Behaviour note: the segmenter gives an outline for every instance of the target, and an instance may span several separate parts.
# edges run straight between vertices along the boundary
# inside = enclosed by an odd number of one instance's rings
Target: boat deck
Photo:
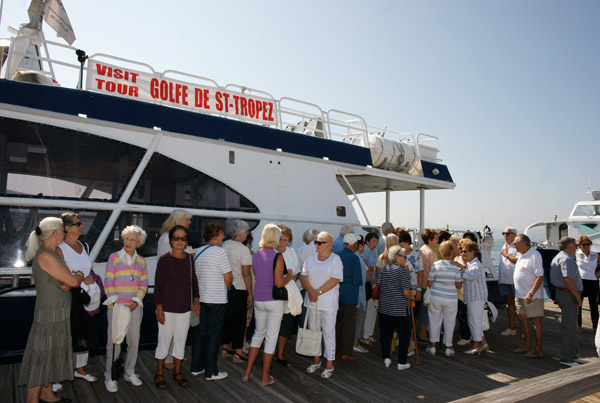
[[[194,378],[189,375],[189,361],[184,362],[184,374],[191,383],[185,388],[178,386],[167,371],[166,376],[168,387],[165,391],[156,389],[152,383],[155,366],[153,351],[140,351],[136,369],[145,383],[140,387],[133,387],[121,379],[118,393],[107,392],[101,379],[93,384],[80,380],[65,382],[63,396],[72,397],[74,402],[157,402],[208,401],[212,402],[233,401],[331,402],[338,401],[353,402],[376,401],[420,401],[443,402],[472,397],[471,401],[518,401],[522,391],[550,384],[573,377],[582,380],[585,373],[593,374],[597,380],[600,364],[594,345],[594,337],[589,319],[589,312],[584,306],[584,331],[579,340],[580,356],[591,362],[581,367],[567,369],[559,364],[560,346],[560,310],[553,303],[545,303],[546,315],[543,320],[544,332],[544,359],[528,359],[511,351],[523,345],[521,337],[502,337],[499,333],[507,327],[506,311],[501,310],[497,321],[485,335],[494,353],[468,357],[463,352],[466,348],[456,346],[457,355],[449,358],[439,354],[434,357],[424,352],[424,345],[420,345],[418,364],[415,356],[409,358],[410,370],[397,371],[394,366],[385,368],[380,357],[380,345],[367,346],[370,351],[354,362],[336,361],[334,377],[325,381],[316,374],[310,375],[305,371],[310,359],[294,354],[293,343],[288,343],[286,358],[293,366],[287,370],[274,362],[271,374],[279,380],[277,384],[264,388],[259,385],[261,361],[255,365],[252,379],[247,384],[241,381],[244,365],[220,359],[219,367],[230,374],[229,379],[207,383],[202,377]],[[0,366],[0,395],[3,402],[26,402],[25,387],[14,385],[21,367],[19,363]],[[589,381],[585,386],[577,385],[566,400],[563,389],[562,401],[569,401],[600,392],[600,383]],[[104,355],[91,356],[87,370],[97,376],[104,372]],[[495,391],[497,395],[484,396]],[[482,393],[481,397],[473,396]]]

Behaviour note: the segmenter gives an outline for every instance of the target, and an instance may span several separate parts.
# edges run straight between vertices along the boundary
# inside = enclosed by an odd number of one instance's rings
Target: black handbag
[[[113,343],[113,361],[111,367],[111,379],[115,381],[117,381],[123,376],[124,372],[124,365],[123,354],[122,350],[119,356],[115,361],[114,356],[115,348]]]
[[[243,311],[242,306],[242,302],[239,294],[236,288],[232,285],[228,291],[228,301],[226,309],[226,320],[234,320],[238,318],[242,315]]]
[[[273,283],[272,293],[272,297],[276,300],[282,300],[287,301],[288,299],[288,293],[286,288],[284,287],[278,287],[274,284]],[[274,274],[276,268],[278,257],[281,256],[283,257],[281,253],[277,253],[274,259],[273,266],[273,272]],[[284,276],[287,271],[286,265],[285,264],[285,260],[283,260],[284,266],[283,270],[284,272]]]

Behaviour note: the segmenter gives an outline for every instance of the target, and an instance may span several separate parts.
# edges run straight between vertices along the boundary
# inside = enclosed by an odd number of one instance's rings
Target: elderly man
[[[392,223],[390,222],[384,222],[381,226],[382,237],[381,237],[377,246],[377,256],[381,255],[385,250],[385,237],[389,234],[394,233],[394,227]]]
[[[339,307],[337,315],[336,328],[336,343],[337,349],[341,355],[342,360],[356,360],[360,358],[353,354],[356,314],[356,306],[358,303],[358,295],[359,289],[363,282],[362,270],[359,258],[355,253],[358,248],[358,243],[359,237],[353,233],[349,233],[344,236],[344,249],[338,253],[343,265],[343,280],[340,284],[339,299]]]
[[[518,259],[518,253],[514,245],[514,240],[517,234],[516,228],[508,226],[502,233],[505,242],[502,248],[500,261],[498,265],[499,280],[498,287],[500,295],[506,298],[509,327],[500,333],[503,336],[517,336],[515,325],[515,299],[514,274],[515,264]]]
[[[524,336],[525,346],[514,350],[515,353],[523,354],[528,358],[543,358],[542,346],[543,334],[542,322],[541,319],[544,314],[544,304],[542,288],[544,277],[544,270],[540,253],[531,247],[531,242],[528,236],[521,234],[516,237],[514,241],[514,246],[519,254],[514,271],[514,279],[516,312],[521,323],[522,331]],[[532,322],[535,330],[536,340],[536,349],[532,349],[530,322]]]
[[[317,238],[319,231],[315,229],[309,229],[304,232],[303,237],[303,242],[301,246],[296,250],[298,256],[299,266],[299,270],[301,270],[305,260],[312,254],[316,253],[316,246],[314,242]]]
[[[580,294],[583,290],[583,284],[575,258],[577,247],[575,239],[568,237],[562,237],[558,244],[560,252],[556,255],[552,261],[550,271],[550,281],[556,288],[556,300],[562,312],[561,327],[561,351],[560,364],[572,367],[588,362],[577,358],[577,352],[578,323],[577,321],[579,308],[582,304],[582,299]]]
[[[341,228],[340,233],[340,237],[336,238],[333,244],[332,251],[333,253],[340,254],[338,253],[344,250],[344,243],[343,239],[345,235],[350,233],[354,233],[354,227],[348,224],[346,224]]]

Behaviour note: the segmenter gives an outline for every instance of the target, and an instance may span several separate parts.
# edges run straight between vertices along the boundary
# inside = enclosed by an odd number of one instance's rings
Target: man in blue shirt
[[[339,295],[339,305],[336,323],[336,349],[340,352],[342,360],[356,360],[360,358],[353,354],[356,313],[356,306],[358,302],[358,296],[359,288],[363,283],[361,268],[359,257],[355,255],[358,245],[359,237],[352,233],[348,233],[343,237],[344,249],[336,254],[339,255],[343,265],[343,280],[340,284]]]
[[[558,244],[560,252],[556,255],[552,261],[550,271],[550,281],[556,288],[556,300],[562,312],[561,327],[561,351],[560,364],[572,367],[588,362],[585,360],[579,359],[577,355],[578,315],[578,310],[582,303],[580,294],[583,289],[583,285],[575,258],[577,247],[575,239],[568,237],[564,237],[560,239]]]
[[[348,224],[346,224],[341,228],[339,237],[334,240],[332,248],[332,252],[339,254],[344,248],[344,242],[343,240],[345,235],[350,233],[354,233],[354,227]]]

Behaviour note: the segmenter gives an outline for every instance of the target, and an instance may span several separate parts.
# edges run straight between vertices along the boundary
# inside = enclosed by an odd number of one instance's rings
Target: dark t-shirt
[[[156,270],[154,292],[154,301],[155,305],[162,304],[163,312],[180,313],[184,313],[191,310],[192,297],[199,298],[198,283],[196,274],[191,265],[192,259],[190,255],[186,253],[186,257],[183,259],[174,258],[170,253],[166,253],[159,258]]]

